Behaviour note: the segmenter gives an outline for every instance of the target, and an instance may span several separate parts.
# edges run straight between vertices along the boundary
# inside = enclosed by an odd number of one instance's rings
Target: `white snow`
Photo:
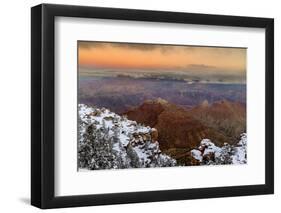
[[[194,149],[190,151],[192,152],[191,153],[192,157],[201,162],[203,157],[201,151]]]
[[[141,133],[145,134],[150,132],[152,128],[138,125],[138,128],[135,121],[128,120],[127,118],[123,117],[120,116],[114,113],[109,111],[108,109],[102,110],[95,108],[87,107],[87,106],[83,104],[79,104],[79,115],[82,122],[89,123],[95,123],[97,128],[101,128],[104,124],[104,127],[110,129],[113,135],[112,128],[115,126],[119,127],[120,132],[119,133],[119,137],[123,145],[125,146],[129,143],[129,139],[128,135],[135,133]],[[93,113],[98,113],[97,115],[93,115]],[[85,129],[80,132],[84,133]],[[87,126],[82,126],[85,127]]]
[[[115,136],[118,138],[118,142],[114,142],[112,149],[119,153],[120,153],[121,157],[125,159],[127,146],[130,144],[134,151],[137,155],[140,160],[144,168],[151,162],[151,157],[155,155],[161,155],[162,159],[167,161],[170,159],[175,165],[176,161],[172,159],[168,156],[160,154],[159,146],[158,142],[153,142],[148,139],[145,142],[142,135],[146,135],[146,138],[150,135],[151,131],[155,131],[151,127],[138,124],[134,121],[128,120],[125,116],[121,116],[109,111],[108,109],[99,109],[95,107],[89,107],[83,104],[78,104],[79,112],[79,119],[80,117],[79,130],[80,134],[79,143],[82,144],[84,140],[83,136],[86,132],[89,125],[93,125],[96,129],[100,129],[105,132],[107,132],[109,139]],[[137,135],[136,142],[133,135]],[[132,145],[129,143],[135,141]]]
[[[245,133],[241,134],[241,138],[237,145],[232,145],[232,146],[226,143],[221,147],[216,146],[211,140],[207,139],[203,139],[200,144],[200,146],[196,149],[191,150],[191,156],[195,159],[202,163],[220,164],[225,161],[229,164],[243,164],[247,163],[247,135],[248,134]],[[208,156],[213,155],[214,157],[213,161],[207,162],[203,162],[203,160],[204,156]]]
[[[219,154],[221,150],[221,148],[214,145],[216,144],[212,143],[209,139],[203,139],[201,142],[199,149],[203,147],[204,146],[206,147],[204,151],[203,156],[206,155],[211,154],[209,153],[213,153],[216,155],[214,156],[219,156]]]
[[[235,147],[236,151],[236,154],[233,156],[232,157],[233,164],[243,164],[247,163],[247,157],[246,159],[247,153],[247,136],[244,132],[242,135],[241,133],[241,138],[237,145],[239,146]]]

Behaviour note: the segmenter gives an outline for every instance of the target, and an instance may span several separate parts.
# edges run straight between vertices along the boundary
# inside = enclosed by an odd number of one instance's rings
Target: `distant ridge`
[[[149,103],[147,104],[154,103],[162,104],[166,104],[170,103],[166,100],[159,97],[157,99],[151,100],[147,100],[143,102],[145,103]]]

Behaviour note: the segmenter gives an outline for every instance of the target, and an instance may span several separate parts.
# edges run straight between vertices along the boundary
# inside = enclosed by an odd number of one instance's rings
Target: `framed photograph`
[[[92,7],[42,4],[31,8],[31,78],[32,107],[31,204],[40,208],[52,208],[174,200],[270,194],[274,191],[274,20],[269,18],[246,17],[170,12]]]

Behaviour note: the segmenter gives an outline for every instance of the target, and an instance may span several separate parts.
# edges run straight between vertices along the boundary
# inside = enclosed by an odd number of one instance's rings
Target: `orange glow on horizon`
[[[164,45],[157,45],[156,47],[140,44],[140,47],[135,48],[136,44],[131,45],[126,43],[123,47],[121,43],[116,44],[112,43],[87,42],[87,46],[83,45],[79,42],[78,51],[79,51],[78,58],[79,66],[84,67],[121,69],[119,68],[128,69],[184,69],[192,66],[196,66],[207,69],[213,69],[229,71],[245,72],[246,66],[246,49],[238,48],[227,48],[205,47],[176,46]]]

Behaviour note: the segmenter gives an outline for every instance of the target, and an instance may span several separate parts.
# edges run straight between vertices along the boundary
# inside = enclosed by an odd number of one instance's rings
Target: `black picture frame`
[[[106,8],[98,7],[74,6],[46,4],[42,4],[31,8],[31,204],[42,209],[50,208],[71,207],[97,205],[129,203],[162,201],[207,198],[213,198],[233,196],[244,196],[251,195],[270,194],[274,193],[274,20],[270,18],[264,18],[233,16],[201,14],[172,12],[139,10]],[[54,52],[55,48],[54,43],[54,25],[55,17],[68,17],[93,18],[153,22],[191,24],[246,27],[255,28],[264,28],[266,36],[265,61],[266,61],[265,68],[266,76],[265,80],[266,90],[266,106],[265,167],[265,184],[259,185],[232,186],[209,188],[187,189],[122,193],[63,196],[57,197],[54,195],[55,183],[54,159],[55,139],[54,135],[55,129],[55,107],[54,62],[55,56]]]

